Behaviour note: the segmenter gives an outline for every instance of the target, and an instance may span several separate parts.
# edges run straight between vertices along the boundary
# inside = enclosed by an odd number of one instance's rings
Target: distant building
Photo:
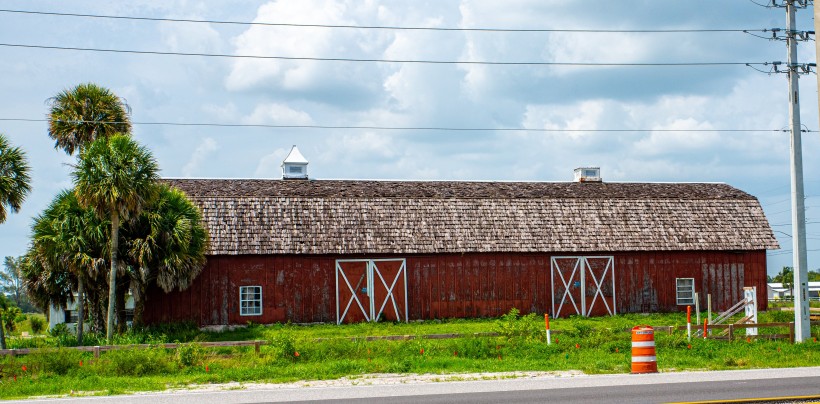
[[[776,300],[786,298],[791,299],[792,295],[792,288],[787,288],[781,283],[767,283],[767,294],[769,300]],[[810,300],[820,300],[820,282],[808,282],[809,296]]]
[[[73,332],[76,332],[78,319],[77,302],[73,302],[69,301],[65,309],[58,306],[52,305],[49,306],[49,330],[58,324],[65,323],[68,329]],[[133,318],[134,300],[130,294],[126,296],[125,309],[126,321],[130,323]],[[86,321],[84,329],[90,327],[90,323]]]

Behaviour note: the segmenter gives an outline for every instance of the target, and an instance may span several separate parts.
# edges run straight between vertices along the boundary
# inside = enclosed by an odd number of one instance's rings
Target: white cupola
[[[307,159],[301,154],[296,145],[293,146],[289,153],[282,163],[282,179],[308,179],[307,167],[308,163]]]
[[[600,167],[579,167],[574,170],[574,182],[602,182],[600,171]]]

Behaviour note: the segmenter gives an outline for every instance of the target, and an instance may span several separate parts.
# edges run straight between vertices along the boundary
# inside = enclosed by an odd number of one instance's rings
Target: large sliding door
[[[387,320],[392,321],[407,321],[407,312],[406,259],[351,259],[351,260],[336,260],[336,292],[337,324],[354,322]]]
[[[553,317],[564,317],[572,315],[593,316],[616,314],[614,260],[612,256],[557,256],[551,258],[552,310]]]

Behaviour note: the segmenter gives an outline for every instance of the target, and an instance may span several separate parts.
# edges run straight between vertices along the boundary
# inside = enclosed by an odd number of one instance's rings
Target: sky
[[[123,97],[132,110],[133,136],[153,152],[165,177],[226,178],[281,178],[280,163],[294,144],[310,162],[309,175],[318,179],[569,181],[576,166],[599,166],[605,182],[725,182],[758,197],[782,248],[768,253],[769,274],[791,263],[789,156],[787,77],[783,74],[768,74],[770,66],[749,67],[744,64],[786,60],[786,45],[761,29],[786,28],[785,10],[762,7],[748,0],[628,0],[592,2],[565,0],[433,0],[395,1],[355,0],[202,1],[188,0],[108,2],[88,1],[0,0],[0,54],[0,131],[27,153],[33,173],[33,190],[20,211],[0,226],[0,256],[21,256],[26,250],[32,221],[61,190],[72,187],[70,172],[74,158],[55,148],[45,125],[49,98],[80,83],[95,82]],[[809,269],[820,269],[820,133],[806,132],[803,138]],[[204,23],[77,17],[13,13],[8,10],[155,18],[313,25],[445,28],[457,30],[404,30]],[[405,61],[401,62],[300,60],[166,55],[27,48],[7,45],[24,45],[159,52]],[[807,130],[818,130],[817,78],[811,73],[800,80],[801,121]],[[671,30],[757,30],[756,36],[741,32],[513,32],[468,30],[464,28],[612,31]],[[587,63],[594,65],[527,65],[412,63],[406,61]],[[737,63],[702,66],[600,66],[607,63],[696,63]],[[814,41],[798,44],[799,61],[815,63]],[[798,30],[813,30],[812,7],[797,12]],[[254,125],[258,127],[160,125],[156,123]],[[406,128],[452,128],[481,130],[415,130]],[[289,125],[338,128],[284,128]]]

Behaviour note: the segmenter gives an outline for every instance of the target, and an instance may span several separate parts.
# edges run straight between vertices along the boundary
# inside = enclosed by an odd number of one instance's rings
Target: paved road
[[[520,379],[378,385],[365,385],[338,387],[283,387],[270,386],[241,390],[144,394],[127,396],[74,398],[47,400],[29,400],[28,403],[105,404],[141,404],[145,403],[202,404],[262,403],[277,402],[300,402],[311,401],[333,403],[355,402],[360,403],[496,403],[649,403],[736,399],[740,398],[820,395],[820,367],[708,372],[688,372],[641,375],[608,375],[554,376]]]

